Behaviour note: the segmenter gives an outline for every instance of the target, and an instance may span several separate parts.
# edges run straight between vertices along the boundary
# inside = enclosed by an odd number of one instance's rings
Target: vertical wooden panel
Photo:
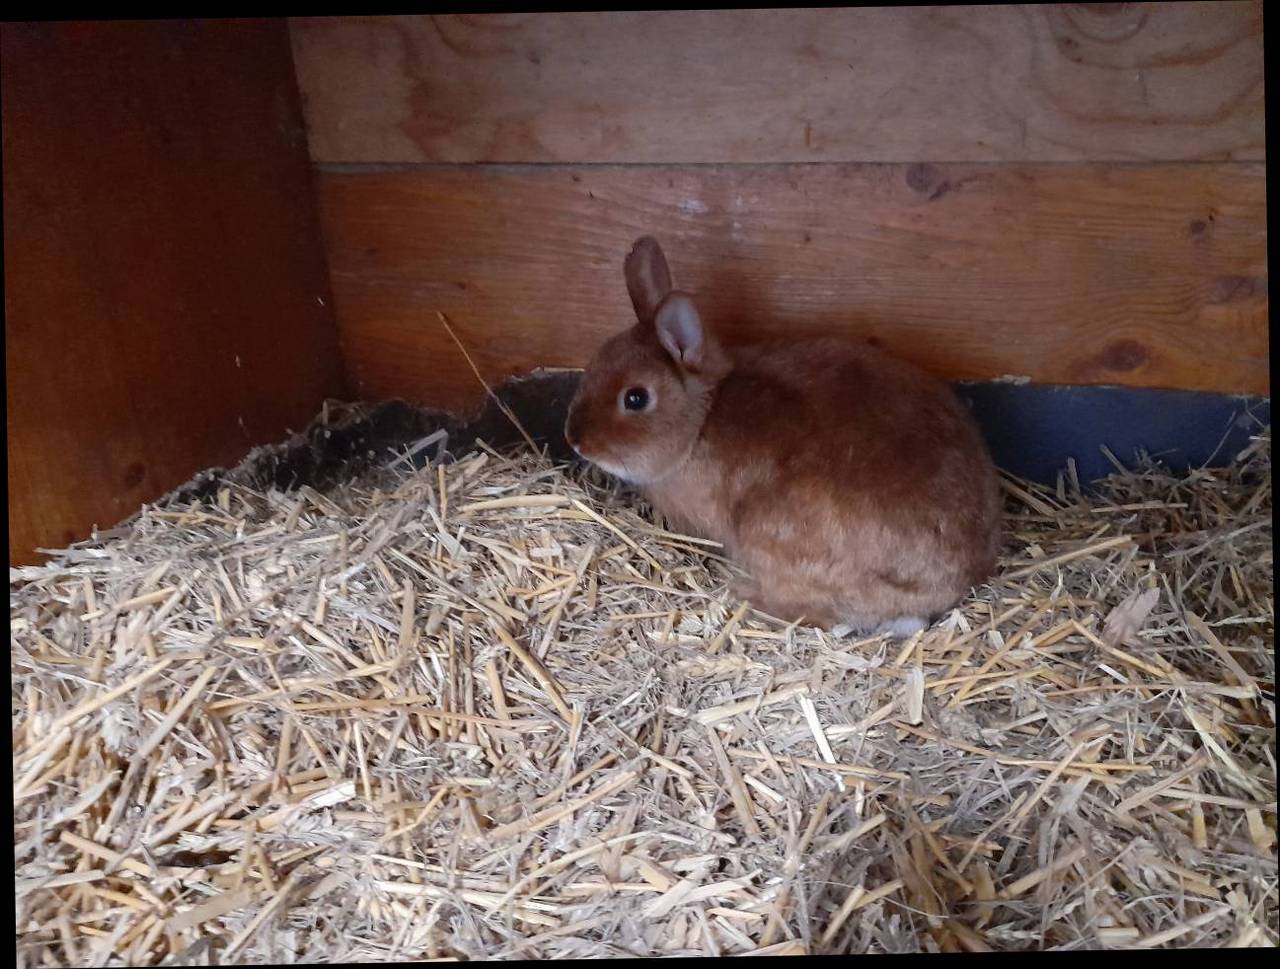
[[[237,461],[252,445],[278,439],[288,427],[299,427],[344,386],[287,30],[284,21],[156,21],[2,25],[3,162],[10,562],[31,561],[34,546],[59,546],[85,536],[92,525],[109,526],[206,466]]]

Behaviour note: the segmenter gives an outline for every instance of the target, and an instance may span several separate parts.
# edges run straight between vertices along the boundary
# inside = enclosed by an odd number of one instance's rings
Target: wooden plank
[[[324,397],[345,391],[309,163],[285,22],[172,21],[6,24],[2,26],[3,165],[10,563],[33,562],[35,546],[59,547],[120,520],[205,467],[237,460],[253,445],[275,440],[317,414]]]
[[[1265,156],[1262,7],[1260,0],[1199,2],[697,10],[328,18],[294,20],[291,34],[316,162],[851,162],[1261,160]]]
[[[398,396],[461,409],[479,403],[476,380],[435,316],[444,311],[490,381],[539,366],[581,366],[599,342],[633,321],[621,274],[622,260],[634,237],[651,231],[665,244],[677,284],[696,293],[707,322],[729,340],[841,332],[866,336],[948,378],[983,379],[1016,374],[1044,383],[1105,384],[1261,393],[1268,391],[1266,222],[1264,165],[1234,162],[1222,165],[531,166],[424,166],[398,171],[320,172],[321,210],[348,369],[363,396]]]

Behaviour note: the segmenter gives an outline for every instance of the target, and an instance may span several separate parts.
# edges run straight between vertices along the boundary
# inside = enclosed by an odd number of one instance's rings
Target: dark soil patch
[[[307,428],[283,443],[255,448],[235,469],[209,468],[168,496],[173,501],[208,500],[229,483],[260,490],[271,488],[288,491],[307,485],[321,493],[379,464],[388,463],[441,428],[448,434],[445,461],[473,450],[478,439],[498,450],[524,441],[522,435],[491,398],[478,416],[470,420],[400,400],[371,403],[327,403],[324,412]],[[546,372],[509,380],[495,388],[495,393],[539,446],[545,446],[553,458],[572,461],[575,456],[562,437],[565,415],[579,377],[576,372]],[[438,451],[436,444],[413,455],[412,465],[418,467]]]

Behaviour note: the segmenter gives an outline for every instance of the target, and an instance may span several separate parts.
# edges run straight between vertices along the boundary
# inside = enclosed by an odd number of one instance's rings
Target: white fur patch
[[[831,629],[832,635],[837,638],[843,638],[850,635],[862,636],[886,634],[892,638],[905,639],[927,628],[929,624],[921,617],[899,617],[872,627],[864,621],[844,622],[834,625]]]
[[[876,632],[885,633],[894,638],[907,638],[920,632],[927,628],[927,622],[921,617],[900,617],[881,624]]]
[[[624,481],[631,483],[631,480],[622,466],[602,459],[591,457],[585,458],[594,465],[607,473]]]

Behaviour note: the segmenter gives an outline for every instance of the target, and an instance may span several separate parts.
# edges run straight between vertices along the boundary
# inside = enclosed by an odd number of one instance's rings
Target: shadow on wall
[[[998,466],[1021,477],[1053,486],[1068,457],[1074,458],[1081,483],[1091,482],[1117,470],[1100,448],[1104,445],[1125,467],[1131,467],[1140,448],[1175,472],[1193,467],[1225,465],[1249,443],[1249,437],[1270,424],[1269,400],[1254,397],[1198,392],[1100,386],[1064,386],[977,382],[955,385],[956,392],[971,403]]]
[[[1116,470],[1101,449],[1103,445],[1121,462],[1131,467],[1140,448],[1174,471],[1226,464],[1270,421],[1269,400],[1235,395],[1111,387],[1072,387],[989,382],[956,384],[957,393],[971,404],[998,466],[1013,474],[1052,486],[1070,456],[1084,485]],[[211,496],[225,483],[233,482],[256,488],[290,489],[306,485],[322,491],[377,465],[406,461],[419,468],[444,445],[455,457],[474,448],[478,439],[498,449],[520,443],[523,436],[491,398],[478,416],[470,420],[400,401],[333,406],[306,430],[283,444],[256,449],[235,470],[210,469],[173,494],[184,499]],[[577,371],[538,372],[501,383],[494,391],[534,440],[558,460],[577,460],[563,439],[563,422],[579,378]]]

